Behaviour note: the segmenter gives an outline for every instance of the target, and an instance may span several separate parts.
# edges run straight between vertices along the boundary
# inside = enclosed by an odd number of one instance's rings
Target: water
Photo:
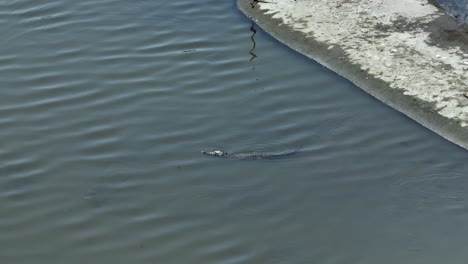
[[[433,0],[436,2],[452,16],[458,23],[463,24],[467,24],[468,22],[468,0]]]
[[[258,29],[252,40],[251,22],[237,11],[234,1],[158,1],[23,0],[1,2],[0,95],[0,263],[370,263],[465,263],[468,256],[468,205],[466,151],[448,142],[369,96],[344,79],[285,47]],[[279,152],[301,148],[301,152],[285,159],[252,161],[221,159],[200,155],[202,150],[222,149],[234,153],[252,151]]]

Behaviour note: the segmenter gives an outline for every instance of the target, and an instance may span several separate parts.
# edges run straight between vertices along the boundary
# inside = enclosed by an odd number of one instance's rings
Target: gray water
[[[467,24],[468,22],[468,0],[432,0],[437,3],[460,24]]]
[[[125,1],[20,0],[0,2],[0,137],[0,263],[289,263],[466,263],[468,258],[468,171],[466,151],[450,143],[364,93],[348,81],[285,47],[264,33],[241,14],[231,0]],[[235,160],[203,156],[200,151],[219,149],[234,153],[247,152],[282,152],[300,148],[300,153],[280,160]]]

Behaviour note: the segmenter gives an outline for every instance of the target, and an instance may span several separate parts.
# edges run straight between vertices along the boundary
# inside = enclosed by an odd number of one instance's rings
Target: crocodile
[[[231,154],[227,152],[219,150],[211,151],[202,151],[202,154],[212,156],[219,157],[223,157],[235,159],[248,159],[252,160],[259,159],[278,159],[287,157],[296,154],[298,151],[298,149],[291,151],[280,152],[274,153],[265,153],[253,152],[243,153]]]

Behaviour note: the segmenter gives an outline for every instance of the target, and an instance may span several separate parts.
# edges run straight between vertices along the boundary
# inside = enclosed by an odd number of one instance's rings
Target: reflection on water
[[[250,62],[258,56],[255,54],[256,43],[254,37],[257,32],[255,28],[255,24],[253,21],[252,24],[250,28],[250,31],[252,31],[251,39],[253,44],[253,46],[249,53],[252,57],[250,58]]]
[[[372,98],[350,83],[319,65],[279,44],[241,15],[233,1],[131,1],[123,0],[89,1],[43,1],[21,0],[1,3],[0,86],[3,92],[0,98],[0,231],[0,261],[8,263],[383,263],[465,263],[467,258],[468,230],[466,151],[455,146]],[[247,161],[236,159],[218,159],[202,155],[201,150],[221,149],[231,153],[258,152],[278,152],[294,149],[302,145],[301,152],[285,159]]]

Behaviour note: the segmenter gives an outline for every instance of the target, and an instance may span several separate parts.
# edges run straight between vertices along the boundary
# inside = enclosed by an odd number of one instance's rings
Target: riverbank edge
[[[346,59],[346,54],[341,47],[335,47],[331,50],[328,44],[320,42],[298,31],[292,30],[291,27],[262,10],[256,6],[252,7],[252,0],[237,0],[237,6],[245,15],[251,19],[266,32],[290,48],[310,58],[347,79],[360,88],[369,94],[438,134],[448,140],[468,150],[468,127],[462,127],[457,121],[439,114],[435,105],[419,99],[416,96],[406,95],[401,90],[390,87],[391,83],[376,78],[361,69],[361,65],[353,63]]]

